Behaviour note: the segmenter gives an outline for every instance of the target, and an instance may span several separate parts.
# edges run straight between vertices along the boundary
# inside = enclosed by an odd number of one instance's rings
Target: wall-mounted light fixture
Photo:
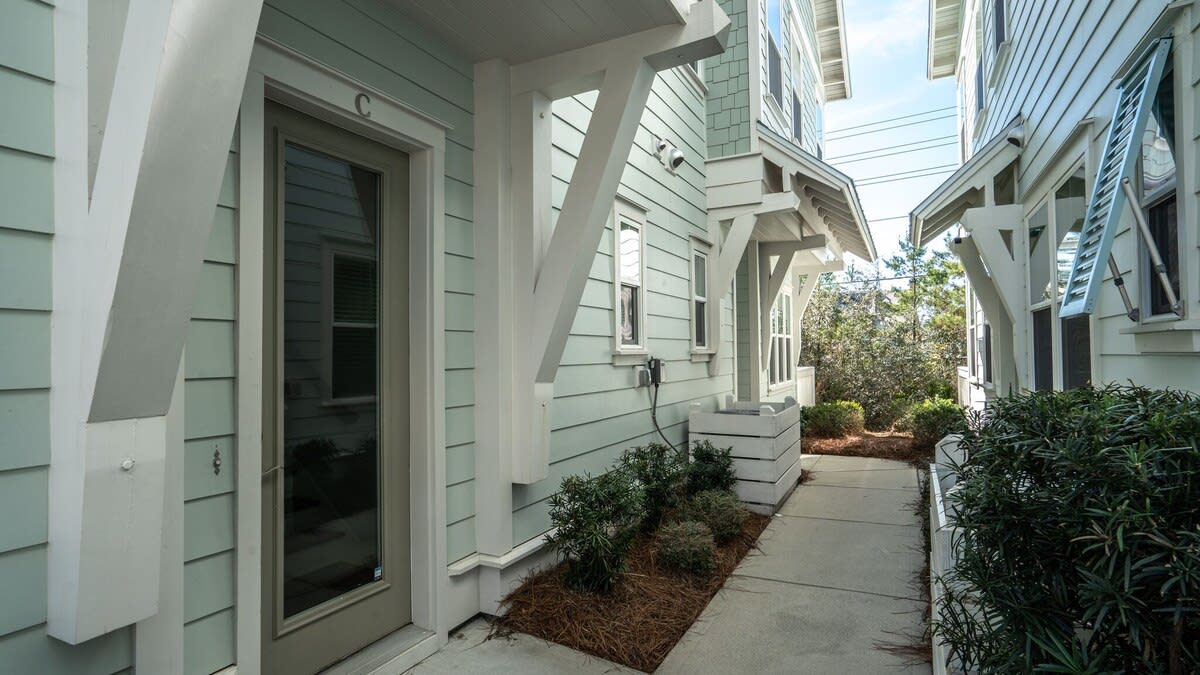
[[[675,175],[678,168],[683,164],[685,157],[682,151],[663,138],[654,137],[654,154],[673,176]]]

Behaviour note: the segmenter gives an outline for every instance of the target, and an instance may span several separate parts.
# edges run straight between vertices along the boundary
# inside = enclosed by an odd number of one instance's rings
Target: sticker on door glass
[[[382,567],[377,565],[374,569],[374,580],[377,581],[382,578]]]

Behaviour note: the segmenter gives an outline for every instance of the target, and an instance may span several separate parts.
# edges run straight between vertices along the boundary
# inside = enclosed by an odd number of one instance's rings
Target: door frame
[[[237,353],[237,531],[236,662],[239,675],[261,672],[262,497],[263,365],[264,221],[264,102],[268,98],[340,128],[409,153],[409,334],[411,603],[412,625],[434,635],[404,653],[419,660],[446,643],[448,630],[441,605],[449,584],[446,572],[444,325],[445,321],[444,225],[445,135],[449,125],[377,90],[260,35],[254,47],[242,100],[237,135],[238,186],[241,206],[238,212]]]

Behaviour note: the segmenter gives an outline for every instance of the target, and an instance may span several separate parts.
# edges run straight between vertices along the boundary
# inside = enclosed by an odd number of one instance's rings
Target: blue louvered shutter
[[[1063,295],[1060,317],[1064,318],[1093,313],[1117,228],[1126,204],[1126,199],[1120,184],[1123,178],[1133,176],[1141,149],[1141,141],[1171,44],[1169,37],[1157,41],[1119,83],[1117,102],[1092,191],[1073,263]]]

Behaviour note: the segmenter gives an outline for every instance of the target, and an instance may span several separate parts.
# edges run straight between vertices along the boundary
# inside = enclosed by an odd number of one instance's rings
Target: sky
[[[907,214],[950,175],[958,161],[955,82],[953,77],[931,81],[926,77],[928,0],[844,0],[844,27],[848,43],[852,98],[827,104],[825,110],[826,160],[855,179],[880,260],[899,253],[899,242],[908,236]],[[949,166],[935,175],[903,179],[878,177],[907,172],[910,177]]]

